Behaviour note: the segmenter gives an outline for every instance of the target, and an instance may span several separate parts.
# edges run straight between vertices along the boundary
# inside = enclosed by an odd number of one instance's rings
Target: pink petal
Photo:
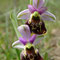
[[[55,15],[54,15],[51,13],[47,11],[41,15],[42,20],[47,20],[54,21],[56,19]]]
[[[40,14],[40,15],[44,13],[47,9],[46,7],[40,7],[42,8],[37,10]]]
[[[32,43],[35,41],[36,37],[35,33],[30,39],[30,41],[29,39],[30,43],[34,44]]]
[[[33,0],[33,6],[36,8],[41,8],[43,6],[44,2],[44,0]]]
[[[22,36],[25,40],[29,40],[31,36],[30,30],[28,26],[29,25],[22,25],[18,27],[18,31],[20,32]]]
[[[23,39],[25,38],[19,37],[19,41],[23,44],[26,45],[27,44],[27,40]]]
[[[31,13],[32,13],[37,10],[31,5],[28,5],[28,8]]]
[[[23,19],[28,20],[30,18],[30,14],[31,14],[29,10],[30,9],[25,9],[27,10],[21,11],[22,12],[18,13],[17,18],[19,19]]]

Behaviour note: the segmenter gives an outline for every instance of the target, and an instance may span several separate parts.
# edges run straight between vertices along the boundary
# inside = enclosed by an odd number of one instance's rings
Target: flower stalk
[[[32,5],[33,1],[34,0],[30,0],[30,4]]]

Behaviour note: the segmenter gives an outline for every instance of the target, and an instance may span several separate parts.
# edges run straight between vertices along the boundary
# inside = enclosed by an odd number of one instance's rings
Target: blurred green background
[[[13,42],[17,40],[18,39],[15,31],[12,23],[10,17],[11,12],[14,12],[15,14],[15,19],[17,14],[17,13],[25,9],[27,9],[27,5],[29,4],[29,0],[0,0],[0,60],[18,60],[16,50],[11,47],[13,46],[11,46]],[[47,9],[54,14],[55,14],[56,18],[56,21],[55,22],[49,21],[45,21],[45,24],[48,31],[45,37],[46,38],[42,40],[38,46],[40,47],[39,50],[40,48],[40,52],[42,56],[46,53],[44,52],[48,52],[48,54],[51,59],[52,60],[60,60],[60,0],[46,0],[46,1],[45,5],[49,8]],[[23,23],[22,19],[20,22],[18,19],[18,23],[19,25]]]

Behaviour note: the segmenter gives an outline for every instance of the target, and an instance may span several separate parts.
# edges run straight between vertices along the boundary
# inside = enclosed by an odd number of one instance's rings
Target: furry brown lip
[[[45,34],[47,31],[45,27],[45,25],[43,21],[41,21],[38,23],[33,23],[32,21],[30,24],[28,20],[26,23],[29,27],[31,32],[31,33],[40,34],[38,35]]]

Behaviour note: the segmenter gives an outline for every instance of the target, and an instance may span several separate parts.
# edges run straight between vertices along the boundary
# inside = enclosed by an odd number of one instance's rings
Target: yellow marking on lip
[[[31,35],[32,36],[34,34],[36,34],[32,32]]]
[[[29,25],[31,22],[31,18],[29,21]]]
[[[35,30],[37,28],[32,27],[32,30]]]
[[[47,33],[48,32],[44,33],[43,31],[43,35],[46,35]]]

